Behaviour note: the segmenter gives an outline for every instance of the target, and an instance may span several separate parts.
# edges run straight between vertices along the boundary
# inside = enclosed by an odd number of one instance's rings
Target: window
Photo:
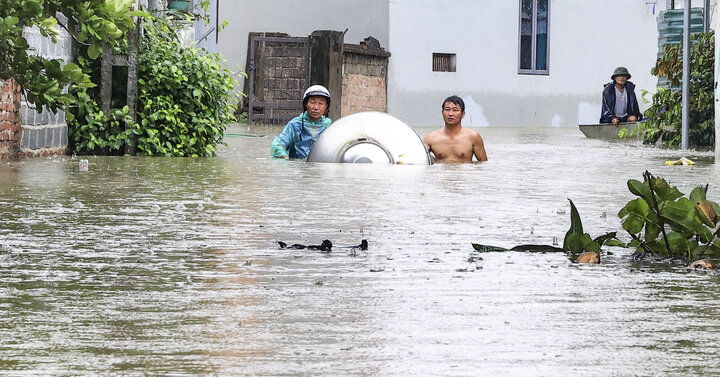
[[[549,0],[520,0],[519,52],[519,73],[526,74],[548,74],[548,38]]]
[[[433,53],[433,71],[438,72],[456,72],[456,54],[437,53]]]

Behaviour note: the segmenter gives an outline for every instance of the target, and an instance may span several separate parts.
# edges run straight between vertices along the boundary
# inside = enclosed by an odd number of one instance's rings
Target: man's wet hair
[[[442,108],[443,110],[446,103],[449,102],[454,104],[460,106],[462,112],[466,111],[465,110],[465,106],[464,102],[461,98],[456,95],[451,95],[453,96],[448,97],[443,101]]]

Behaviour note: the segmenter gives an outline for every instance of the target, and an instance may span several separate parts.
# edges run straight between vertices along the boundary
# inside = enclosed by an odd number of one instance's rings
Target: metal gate
[[[283,37],[259,35],[251,35],[249,43],[248,91],[248,126],[255,123],[272,124],[283,124],[302,112],[302,95],[310,80],[310,48],[309,37]]]

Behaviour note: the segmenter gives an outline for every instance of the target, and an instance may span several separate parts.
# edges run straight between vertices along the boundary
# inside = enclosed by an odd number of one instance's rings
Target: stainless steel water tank
[[[396,117],[383,112],[360,112],[343,117],[337,120],[318,137],[310,150],[307,161],[312,162],[361,163],[407,164],[422,165],[430,165],[431,161],[427,150],[423,141],[415,131],[408,124]]]

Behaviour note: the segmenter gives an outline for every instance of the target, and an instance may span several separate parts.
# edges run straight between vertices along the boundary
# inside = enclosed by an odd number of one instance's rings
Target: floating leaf
[[[474,243],[472,243],[473,249],[479,252],[499,252],[508,251],[508,249],[500,247],[485,245],[478,244]]]
[[[550,252],[564,252],[565,250],[561,248],[556,247],[547,245],[540,245],[528,244],[526,245],[518,245],[508,250],[511,251],[535,252],[545,253]]]

